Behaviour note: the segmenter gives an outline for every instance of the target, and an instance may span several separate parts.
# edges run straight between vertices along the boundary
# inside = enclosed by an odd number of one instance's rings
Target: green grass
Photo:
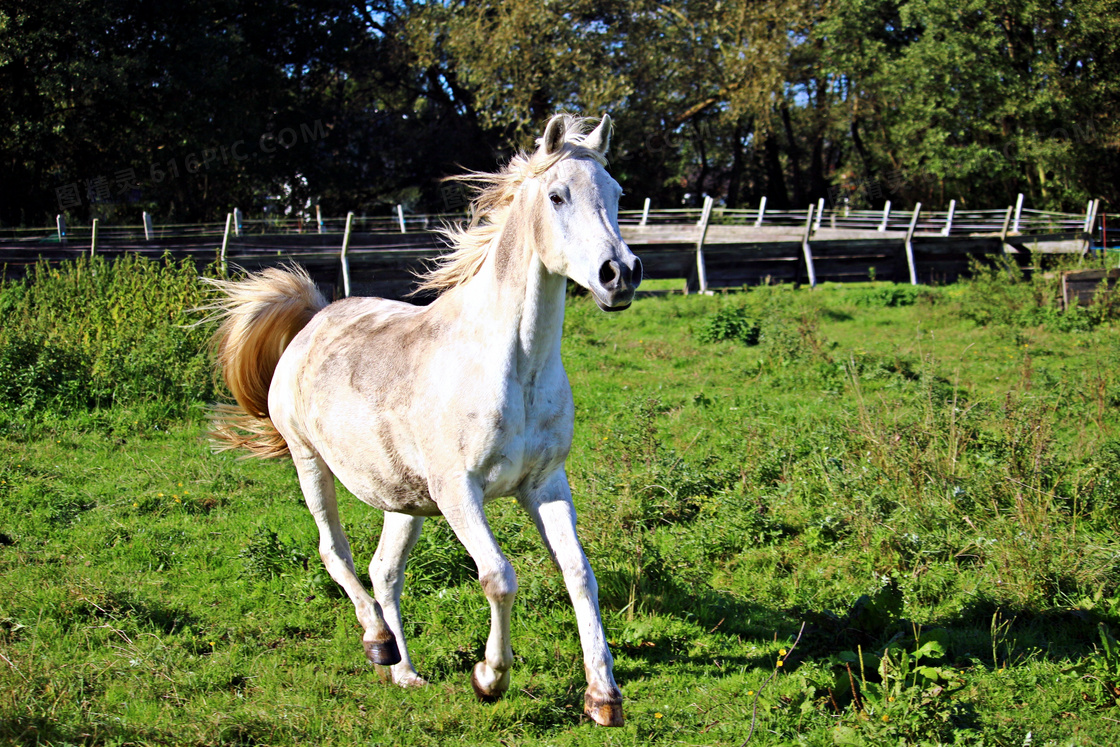
[[[145,393],[142,356],[128,398],[71,398],[66,384],[42,390],[42,409],[0,409],[0,741],[21,744],[740,744],[747,738],[758,694],[755,744],[1027,744],[1113,744],[1120,735],[1120,542],[1120,340],[1107,300],[1071,314],[1054,310],[1052,280],[982,275],[974,283],[918,290],[883,283],[796,290],[783,286],[710,297],[672,295],[642,298],[625,314],[602,315],[586,297],[569,301],[564,351],[577,405],[576,439],[568,462],[583,540],[596,573],[628,722],[622,730],[600,730],[580,717],[584,679],[571,605],[531,523],[511,500],[487,507],[496,534],[517,568],[521,587],[514,613],[514,686],[497,705],[475,703],[467,680],[488,634],[488,612],[470,561],[442,520],[430,520],[410,561],[403,605],[414,662],[430,687],[406,692],[383,683],[363,658],[357,619],[317,559],[315,530],[288,462],[243,461],[208,452],[199,401],[169,373]],[[360,565],[376,547],[381,517],[343,492],[340,510]],[[79,349],[66,324],[49,333],[57,349]]]

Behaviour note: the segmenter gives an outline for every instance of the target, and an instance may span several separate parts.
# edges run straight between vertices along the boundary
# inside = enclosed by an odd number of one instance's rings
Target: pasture
[[[317,535],[289,463],[211,454],[205,436],[205,404],[219,394],[207,371],[206,330],[180,327],[202,294],[191,266],[82,260],[0,289],[0,741],[17,744],[157,745],[726,744],[755,744],[1113,744],[1120,735],[1120,340],[1112,297],[1064,312],[1056,306],[1057,280],[991,271],[950,287],[922,288],[876,283],[801,289],[778,285],[728,295],[642,297],[624,314],[602,314],[587,296],[568,299],[563,351],[576,402],[576,436],[568,464],[583,543],[595,572],[627,721],[621,730],[598,729],[581,716],[585,676],[570,601],[528,517],[511,500],[491,503],[487,515],[521,582],[513,616],[514,682],[502,702],[478,704],[469,690],[470,670],[483,650],[490,616],[472,563],[443,520],[429,520],[409,563],[402,607],[413,661],[430,686],[406,691],[384,683],[362,654],[354,609],[327,575],[316,553]],[[340,511],[360,568],[376,548],[381,516],[340,490]]]

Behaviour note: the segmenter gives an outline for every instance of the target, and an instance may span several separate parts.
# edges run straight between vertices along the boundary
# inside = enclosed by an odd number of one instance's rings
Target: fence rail
[[[803,210],[769,210],[764,199],[753,209],[720,209],[708,198],[702,208],[651,209],[620,211],[619,222],[624,238],[642,259],[648,277],[686,279],[686,290],[698,291],[760,282],[789,281],[815,283],[825,280],[853,280],[880,277],[912,282],[950,281],[966,271],[971,258],[1012,254],[1022,264],[1038,253],[1085,252],[1094,246],[1108,248],[1107,215],[1097,215],[1097,202],[1090,202],[1084,215],[1028,209],[1021,202],[1003,209],[957,210],[954,202],[947,211],[893,210],[889,202],[880,210],[832,209],[821,201]],[[465,219],[464,213],[407,215],[399,205],[395,215],[267,219],[247,219],[236,209],[221,223],[155,225],[147,213],[141,225],[68,227],[60,215],[54,228],[0,229],[0,259],[5,277],[21,277],[37,261],[55,262],[87,254],[163,256],[251,269],[287,262],[303,263],[329,295],[365,294],[399,298],[408,292],[427,263],[447,250],[438,229]]]

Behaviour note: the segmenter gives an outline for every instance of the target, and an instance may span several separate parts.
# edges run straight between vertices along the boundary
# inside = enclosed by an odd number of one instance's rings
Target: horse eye
[[[550,194],[550,199],[554,205],[560,205],[564,204],[564,199],[558,194]]]

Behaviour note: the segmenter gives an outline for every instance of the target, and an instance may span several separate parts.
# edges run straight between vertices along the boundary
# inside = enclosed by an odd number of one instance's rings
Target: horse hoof
[[[427,686],[429,684],[425,679],[414,673],[408,673],[396,679],[396,684],[401,687],[408,688],[419,688]]]
[[[585,704],[584,711],[586,715],[598,724],[605,727],[620,727],[624,725],[624,718],[621,699],[615,702],[607,701],[598,701],[588,693],[585,697]]]
[[[394,638],[390,637],[387,641],[377,642],[367,641],[363,641],[363,645],[367,659],[372,663],[376,665],[392,666],[400,662],[401,658],[399,651]]]
[[[498,701],[504,693],[505,687],[499,690],[494,688],[488,689],[483,686],[478,679],[478,672],[479,668],[485,666],[484,662],[479,662],[472,671],[471,680],[472,688],[477,698],[482,702],[490,703]],[[508,688],[508,680],[507,678],[506,683]],[[507,671],[506,676],[508,678],[508,673]]]
[[[397,672],[395,667],[390,667],[378,664],[375,664],[375,669],[380,680],[385,684],[390,684],[405,688],[418,688],[427,686],[429,683],[414,671],[405,671],[402,673]]]

